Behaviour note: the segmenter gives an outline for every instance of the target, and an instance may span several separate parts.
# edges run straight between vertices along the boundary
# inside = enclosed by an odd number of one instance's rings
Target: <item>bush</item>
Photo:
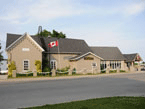
[[[120,70],[120,72],[127,72],[124,70]]]
[[[39,60],[35,60],[35,64],[37,72],[42,72],[41,67],[41,61]]]
[[[87,75],[92,75],[92,73],[87,73]]]
[[[134,65],[138,65],[138,63],[134,63]]]
[[[29,77],[33,76],[33,73],[24,74],[20,74],[16,73],[16,77]]]
[[[33,77],[33,73],[24,74],[20,74],[18,73],[17,72],[16,77]],[[50,76],[50,73],[37,73],[37,76]]]
[[[65,68],[57,69],[58,72],[67,72],[70,68],[70,66],[67,67],[67,65]]]
[[[43,72],[50,72],[50,68],[49,67],[45,67],[43,70]]]
[[[12,74],[12,71],[15,70],[16,70],[15,62],[13,61],[9,64],[8,65],[8,74],[11,78]]]
[[[59,76],[63,76],[68,75],[68,72],[60,73],[56,72],[56,75]]]
[[[37,76],[50,76],[52,74],[48,73],[37,73]]]
[[[66,67],[61,69],[57,69],[56,75],[60,76],[64,75],[68,75],[68,71],[70,68],[70,66],[66,66]],[[59,72],[63,72],[64,73],[59,73]]]
[[[76,74],[76,68],[74,68],[72,72],[72,74]]]
[[[118,71],[116,70],[110,70],[110,73],[116,73]]]
[[[106,71],[101,71],[101,73],[106,73]]]

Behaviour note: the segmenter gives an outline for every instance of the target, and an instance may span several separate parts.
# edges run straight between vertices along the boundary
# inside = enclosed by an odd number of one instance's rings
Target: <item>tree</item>
[[[41,36],[46,37],[50,36],[51,37],[62,38],[66,38],[66,35],[61,32],[60,33],[54,30],[52,32],[48,31],[45,29],[43,31],[38,34],[35,34]]]
[[[48,31],[44,29],[41,33],[37,34],[37,35],[45,37],[51,36],[51,32]]]
[[[0,62],[3,60],[2,51],[1,51],[0,52]],[[1,50],[1,44],[0,42],[0,50]]]
[[[1,62],[3,59],[1,48],[1,42],[0,45],[0,71],[1,73],[1,68],[2,62]]]

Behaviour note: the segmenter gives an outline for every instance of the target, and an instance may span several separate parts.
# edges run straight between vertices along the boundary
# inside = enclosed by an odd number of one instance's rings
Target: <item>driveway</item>
[[[86,99],[103,97],[116,96],[145,96],[145,73],[140,73],[136,74],[125,74],[117,75],[105,76],[101,76],[89,78],[66,79],[64,80],[55,80],[35,81],[26,82],[14,83],[4,83],[0,84],[0,109],[14,109],[22,107],[28,107],[40,105],[51,104],[67,102]]]

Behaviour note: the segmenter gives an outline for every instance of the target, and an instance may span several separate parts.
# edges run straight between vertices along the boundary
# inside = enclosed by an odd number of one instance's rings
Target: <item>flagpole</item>
[[[61,67],[60,59],[60,55],[59,44],[59,40],[58,43],[58,50],[59,62],[59,70]]]
[[[50,60],[50,46],[49,48],[49,66],[51,72]]]

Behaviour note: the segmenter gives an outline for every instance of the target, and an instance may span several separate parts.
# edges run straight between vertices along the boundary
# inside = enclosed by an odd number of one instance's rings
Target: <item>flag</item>
[[[52,41],[54,42],[50,42],[48,45],[48,47],[53,48],[51,47],[58,46],[58,41]]]

